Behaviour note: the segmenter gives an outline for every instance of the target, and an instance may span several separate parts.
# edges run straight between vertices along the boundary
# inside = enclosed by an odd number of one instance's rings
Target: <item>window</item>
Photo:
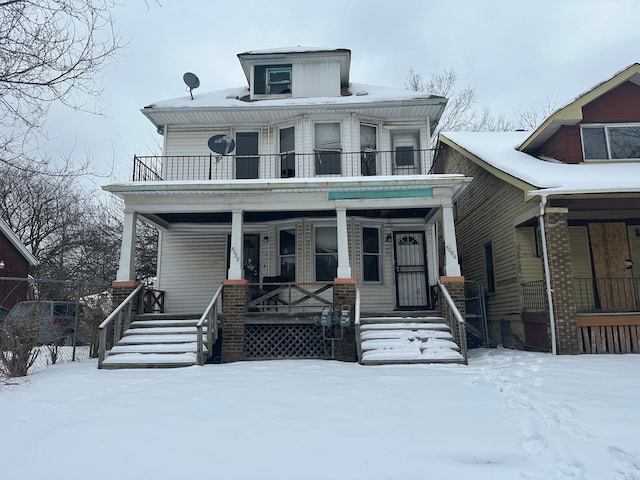
[[[581,127],[584,156],[585,160],[631,159],[640,159],[640,125],[605,125],[601,126],[583,126]]]
[[[337,276],[337,261],[338,257],[337,252],[337,232],[336,227],[316,227],[315,232],[315,281],[333,281]]]
[[[236,166],[236,179],[255,179],[259,178],[258,173],[259,169],[258,142],[258,132],[238,132],[236,135],[236,152],[235,156]]]
[[[280,166],[280,178],[290,178],[295,177],[295,132],[294,127],[280,128],[279,135]]]
[[[341,154],[340,123],[335,122],[333,123],[315,123],[314,128],[315,175],[326,175],[341,174]]]
[[[254,68],[254,94],[259,95],[290,95],[292,86],[292,70],[291,65],[256,65]]]
[[[495,292],[495,279],[493,259],[492,244],[490,243],[485,245],[485,265],[486,269],[487,289],[488,292]]]
[[[362,232],[362,238],[363,252],[362,256],[363,262],[363,282],[380,282],[381,277],[380,273],[381,257],[379,228],[371,227],[363,227]]]
[[[417,174],[420,170],[419,158],[418,154],[419,150],[419,137],[417,131],[398,131],[392,133],[392,142],[394,166],[394,174],[405,175]]]
[[[279,259],[279,274],[283,282],[294,282],[296,275],[296,234],[295,229],[292,229],[279,230],[279,249],[278,253]]]
[[[364,176],[372,176],[376,175],[376,163],[377,137],[376,126],[373,125],[361,124],[360,129],[361,166],[361,174]]]

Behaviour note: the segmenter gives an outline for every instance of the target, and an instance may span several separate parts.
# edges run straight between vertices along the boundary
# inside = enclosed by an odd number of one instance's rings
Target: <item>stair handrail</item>
[[[114,328],[113,337],[113,344],[117,343],[122,337],[124,333],[129,327],[131,321],[133,302],[139,296],[141,291],[146,287],[141,283],[126,297],[98,327],[99,335],[98,360],[98,368],[101,368],[104,361],[107,355],[107,331],[109,326],[113,323]]]
[[[197,335],[197,359],[198,365],[204,365],[206,359],[204,355],[203,332],[203,328],[205,324],[207,328],[206,341],[207,351],[209,355],[211,355],[213,346],[218,337],[218,310],[217,305],[224,285],[221,283],[196,325]]]
[[[361,324],[360,319],[360,291],[358,287],[356,287],[355,298],[355,305],[354,322],[356,342],[357,352],[357,361],[360,362],[362,358],[361,334],[360,329]]]
[[[453,320],[455,319],[458,329],[458,338],[459,338],[461,354],[463,355],[464,363],[468,364],[468,358],[465,321],[448,291],[445,285],[438,279],[436,279],[437,284],[441,291],[448,307],[444,309],[446,315],[445,319],[453,333],[454,329]]]

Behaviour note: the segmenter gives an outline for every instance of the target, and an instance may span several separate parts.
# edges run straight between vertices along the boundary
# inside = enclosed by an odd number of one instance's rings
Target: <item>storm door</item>
[[[427,283],[427,270],[424,232],[411,232],[399,231],[394,233],[394,247],[396,296],[398,309],[423,309],[429,307],[429,299]]]

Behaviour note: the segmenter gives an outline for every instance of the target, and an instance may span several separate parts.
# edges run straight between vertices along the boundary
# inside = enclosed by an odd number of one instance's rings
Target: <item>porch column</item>
[[[239,280],[243,279],[243,267],[242,263],[243,253],[243,237],[242,233],[243,227],[243,214],[242,210],[233,210],[232,215],[231,242],[230,251],[230,264],[227,278],[230,280]]]
[[[347,225],[346,208],[341,207],[336,209],[337,227],[337,240],[338,256],[337,277],[342,279],[347,278],[351,278],[351,270],[349,258],[348,232]]]
[[[461,272],[458,257],[453,210],[452,204],[448,204],[441,207],[442,215],[444,250],[444,276],[449,277],[457,277],[461,276]]]
[[[137,212],[125,212],[125,215],[123,223],[123,230],[120,255],[119,266],[116,276],[116,281],[132,281],[136,279],[135,266],[135,253]]]

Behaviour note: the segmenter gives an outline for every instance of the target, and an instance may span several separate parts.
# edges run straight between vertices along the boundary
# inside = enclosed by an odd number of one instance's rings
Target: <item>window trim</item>
[[[611,129],[633,127],[640,128],[640,122],[624,122],[622,123],[590,123],[580,124],[580,134],[582,153],[582,158],[584,162],[617,162],[640,161],[640,154],[638,157],[616,158],[612,158],[611,153],[611,146],[609,138],[609,130]],[[605,143],[605,147],[607,154],[607,158],[586,158],[584,137],[583,133],[585,129],[598,129],[602,128],[604,132]]]

